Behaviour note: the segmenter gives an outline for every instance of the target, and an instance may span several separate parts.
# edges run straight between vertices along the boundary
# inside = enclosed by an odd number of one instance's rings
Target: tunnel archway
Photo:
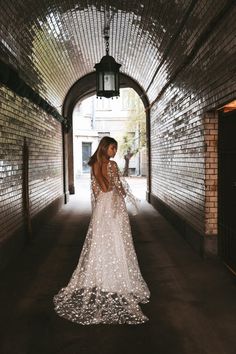
[[[96,94],[96,74],[93,72],[81,78],[71,87],[66,96],[63,105],[63,116],[67,119],[69,128],[63,132],[64,168],[64,188],[65,202],[67,202],[69,198],[69,194],[74,194],[75,192],[73,152],[73,131],[72,116],[75,105],[81,100]],[[147,186],[146,198],[149,202],[150,195],[151,177],[150,165],[151,167],[150,158],[150,124],[149,101],[144,89],[132,78],[120,72],[120,87],[125,88],[129,87],[134,89],[137,93],[142,101],[146,112],[146,130],[147,152],[148,167]]]
[[[122,66],[121,85],[137,88],[147,110],[147,122],[150,135],[147,140],[149,149],[149,197],[152,204],[174,223],[183,235],[201,255],[216,255],[216,208],[211,193],[215,193],[216,187],[215,176],[208,172],[209,163],[215,163],[216,145],[215,141],[217,121],[214,110],[235,99],[236,66],[235,55],[236,8],[234,0],[222,0],[215,5],[215,1],[153,1],[140,3],[109,1],[96,2],[92,1],[70,2],[54,1],[52,7],[50,1],[36,2],[30,0],[21,2],[15,7],[12,2],[3,2],[1,10],[0,86],[0,123],[2,150],[1,161],[1,192],[4,197],[1,201],[3,226],[0,235],[0,241],[12,250],[11,238],[17,246],[23,241],[21,230],[25,228],[25,222],[21,183],[23,169],[22,148],[25,139],[30,142],[29,171],[31,192],[27,193],[28,219],[32,219],[48,208],[57,209],[73,187],[73,182],[68,177],[72,176],[69,166],[73,152],[66,118],[70,121],[75,102],[95,92],[95,74],[91,71],[104,54],[103,30],[106,8],[110,11],[112,18],[110,37],[110,53]],[[62,172],[62,150],[64,155],[64,179]],[[209,196],[209,209],[206,201]],[[150,180],[150,161],[152,176]],[[151,122],[149,123],[149,106]],[[7,255],[13,252],[3,252]],[[61,142],[63,136],[63,148]]]

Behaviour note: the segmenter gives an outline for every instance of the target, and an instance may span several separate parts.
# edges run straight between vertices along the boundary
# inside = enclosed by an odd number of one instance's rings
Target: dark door
[[[219,181],[218,215],[219,243],[219,248],[220,254],[225,263],[234,271],[236,272],[236,111],[232,111],[227,113],[221,113],[219,120]]]
[[[90,169],[88,165],[88,162],[91,155],[91,143],[83,142],[82,143],[82,169],[83,173],[87,173],[91,170]]]

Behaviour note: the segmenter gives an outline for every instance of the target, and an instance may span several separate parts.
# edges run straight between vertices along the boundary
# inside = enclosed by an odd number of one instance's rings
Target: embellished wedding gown
[[[134,249],[130,226],[129,219],[123,194],[125,190],[127,199],[134,199],[125,180],[121,182],[121,178],[115,161],[109,161],[107,166],[108,170],[109,184],[109,192],[103,192],[100,187],[93,174],[91,174],[92,192],[92,203],[93,211],[87,234],[78,264],[67,286],[61,289],[58,294],[54,296],[55,311],[61,316],[71,321],[85,325],[102,323],[107,324],[138,324],[146,322],[149,319],[142,313],[139,303],[147,303],[150,295],[149,290],[140,272],[136,254]]]

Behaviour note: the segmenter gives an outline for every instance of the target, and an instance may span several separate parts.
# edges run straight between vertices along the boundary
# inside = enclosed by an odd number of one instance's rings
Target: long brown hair
[[[104,136],[101,140],[96,150],[92,156],[90,158],[87,165],[92,166],[97,160],[99,164],[101,164],[103,155],[104,156],[106,156],[107,152],[107,150],[110,144],[118,145],[117,141],[113,138],[108,136]]]

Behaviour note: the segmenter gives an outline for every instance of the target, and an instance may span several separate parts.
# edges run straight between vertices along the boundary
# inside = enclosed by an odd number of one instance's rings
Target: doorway
[[[236,274],[236,137],[235,139],[236,131],[236,110],[220,113],[219,118],[219,134],[218,149],[219,157],[218,174],[219,178],[218,191],[218,219],[219,241],[219,253],[225,264]]]
[[[92,152],[92,146],[91,142],[82,142],[82,173],[89,173],[90,171],[90,169],[88,163],[90,157]]]

